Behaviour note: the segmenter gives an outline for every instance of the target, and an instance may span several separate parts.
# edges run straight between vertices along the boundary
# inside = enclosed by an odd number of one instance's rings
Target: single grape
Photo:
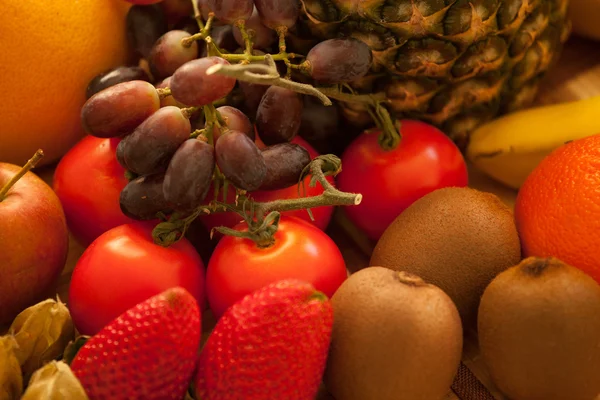
[[[313,96],[304,96],[303,108],[299,133],[300,136],[308,141],[319,153],[324,154],[332,152],[332,145],[338,141],[339,131],[339,122],[340,118],[339,111],[336,105],[326,106],[319,100]]]
[[[120,66],[105,72],[98,75],[91,80],[86,90],[86,100],[102,90],[120,83],[136,80],[142,80],[150,83],[150,78],[145,70],[137,66]]]
[[[168,21],[172,23],[176,23],[185,17],[193,16],[194,13],[193,8],[193,3],[189,0],[164,0],[159,4],[163,12],[166,16]]]
[[[155,78],[161,79],[170,76],[180,67],[184,64],[198,57],[198,44],[195,40],[190,47],[186,47],[181,43],[182,39],[190,37],[189,32],[178,30],[171,30],[160,37],[153,47],[149,55],[148,60],[152,73]]]
[[[166,19],[159,5],[151,5],[147,6],[141,5],[134,5],[129,10],[126,19],[127,36],[130,46],[140,57],[147,58],[154,44],[162,35],[168,31],[168,27]]]
[[[219,49],[224,50],[231,53],[235,51],[238,46],[233,33],[233,27],[230,25],[220,25],[218,26],[213,26],[211,33],[211,37],[214,43]],[[200,57],[207,57],[207,46],[202,44],[200,52]]]
[[[302,98],[299,94],[291,90],[275,86],[270,86],[264,95],[259,105],[256,116],[256,127],[260,138],[267,146],[291,141],[299,131],[303,106]]]
[[[233,24],[240,20],[247,20],[252,14],[253,6],[253,0],[208,0],[207,3],[208,9],[213,12],[218,20],[227,24]]]
[[[87,100],[81,111],[81,119],[84,130],[94,136],[103,138],[116,137],[130,133],[147,118],[160,108],[160,99],[154,86],[149,82],[138,80],[115,84],[97,93]]]
[[[169,164],[165,177],[163,188],[163,193],[165,198],[175,211],[186,212],[200,206],[207,194],[212,182],[212,178],[215,167],[214,147],[208,143],[195,139],[188,139],[180,146],[173,156]]]
[[[168,203],[165,199],[162,188],[163,188],[164,174],[157,174],[159,175],[143,176],[139,177],[129,182],[122,190],[120,196],[120,208],[125,215],[136,220],[149,220],[157,218],[157,213],[170,211]]]
[[[228,129],[241,132],[245,134],[253,141],[255,140],[255,133],[254,126],[246,115],[240,110],[234,107],[228,106],[223,106],[216,109],[224,120]],[[221,129],[217,127],[213,131],[213,138],[215,142],[221,135]]]
[[[168,106],[160,109],[143,122],[135,131],[123,139],[123,159],[129,170],[139,175],[149,175],[165,171],[171,158],[178,148],[189,136],[191,132],[190,120],[184,116],[178,107]]]
[[[172,76],[171,83],[171,92],[173,97],[180,102],[188,106],[203,106],[213,102],[226,96],[232,91],[237,79],[218,74],[208,75],[205,72],[211,67],[218,64],[229,65],[229,62],[219,57],[212,56],[190,61],[178,68]]]
[[[291,29],[295,24],[300,14],[300,5],[299,0],[253,0],[261,18],[263,24],[268,27],[275,30],[279,27],[284,26]]]
[[[366,75],[371,67],[372,63],[372,54],[370,48],[363,42],[356,39],[350,38],[348,39],[330,39],[322,42],[313,47],[307,55],[306,60],[303,64],[308,66],[310,76],[318,82],[326,84],[333,84],[351,81],[362,77]]]
[[[254,118],[258,109],[260,103],[265,93],[269,86],[267,85],[255,84],[243,81],[239,81],[239,87],[243,95],[243,100],[245,108],[246,113]]]
[[[249,191],[257,190],[262,184],[266,176],[267,168],[262,154],[254,142],[248,136],[241,132],[237,131],[228,131],[220,137],[215,146],[216,162],[224,176],[230,181],[239,189]]]
[[[124,169],[128,170],[128,167],[125,161],[124,154],[124,152],[125,148],[122,139],[118,144],[115,152],[116,158],[118,162]]]
[[[252,37],[254,49],[266,49],[273,45],[277,39],[276,32],[267,27],[262,23],[257,9],[254,7],[252,15],[246,22],[245,26],[248,33]],[[240,30],[237,26],[233,28],[233,34],[235,39],[239,46],[246,47]]]
[[[297,184],[305,167],[312,161],[309,152],[303,147],[294,143],[282,143],[277,145],[269,146],[262,150],[262,154],[267,168],[266,176],[260,188],[262,190],[275,190],[282,189]]]

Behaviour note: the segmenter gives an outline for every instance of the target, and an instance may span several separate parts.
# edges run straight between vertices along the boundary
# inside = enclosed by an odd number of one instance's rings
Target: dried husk
[[[65,399],[74,400],[87,400],[89,399],[83,387],[71,370],[68,364],[61,361],[51,361],[35,372],[31,377],[30,383],[21,400],[37,400],[41,399],[48,400],[61,400]]]
[[[5,400],[19,400],[23,390],[23,380],[20,366],[15,352],[17,345],[18,347],[16,340],[11,335],[0,337],[0,399]]]
[[[15,319],[9,330],[18,343],[16,354],[21,366],[24,382],[28,382],[31,375],[49,361],[55,360],[61,356],[69,342],[74,339],[75,331],[68,307],[59,300],[47,299],[22,311]]]
[[[90,338],[90,336],[84,335],[80,335],[69,343],[65,349],[62,360],[63,361],[70,365],[80,349],[81,349]]]

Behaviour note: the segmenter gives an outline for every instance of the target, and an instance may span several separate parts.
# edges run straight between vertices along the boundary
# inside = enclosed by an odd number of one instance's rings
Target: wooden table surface
[[[559,62],[548,76],[540,91],[537,104],[548,104],[574,100],[588,97],[600,94],[600,44],[573,37],[567,44]],[[348,232],[344,227],[346,223],[342,215],[338,213],[328,232],[336,241],[341,249],[350,270],[355,271],[368,265],[370,244],[364,238]],[[490,390],[498,400],[506,399],[495,390],[479,357],[479,353],[474,340],[468,340],[465,344],[463,362]],[[497,194],[508,205],[513,206],[516,192],[492,181],[471,167],[470,172],[470,185],[475,188]],[[68,260],[59,284],[58,293],[64,301],[68,301],[68,287],[71,271],[84,249],[71,239]],[[34,171],[49,183],[52,181],[53,167],[48,167]],[[455,394],[449,393],[445,400],[459,400]],[[460,400],[476,400],[464,398]]]

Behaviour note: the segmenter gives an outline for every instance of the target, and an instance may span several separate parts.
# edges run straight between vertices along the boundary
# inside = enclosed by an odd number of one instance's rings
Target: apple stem
[[[28,172],[35,167],[35,165],[44,157],[44,152],[40,149],[38,149],[32,158],[28,160],[28,162],[21,169],[18,173],[11,178],[9,182],[4,185],[0,191],[0,202],[4,200],[8,192],[17,182],[21,178]]]

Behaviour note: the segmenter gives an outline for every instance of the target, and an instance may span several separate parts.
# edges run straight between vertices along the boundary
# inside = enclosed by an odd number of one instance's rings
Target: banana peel
[[[518,190],[529,175],[546,156],[565,143],[600,133],[600,95],[589,98],[570,102],[527,109],[506,115],[481,126],[472,133],[465,155],[473,165],[492,178],[509,187]]]

